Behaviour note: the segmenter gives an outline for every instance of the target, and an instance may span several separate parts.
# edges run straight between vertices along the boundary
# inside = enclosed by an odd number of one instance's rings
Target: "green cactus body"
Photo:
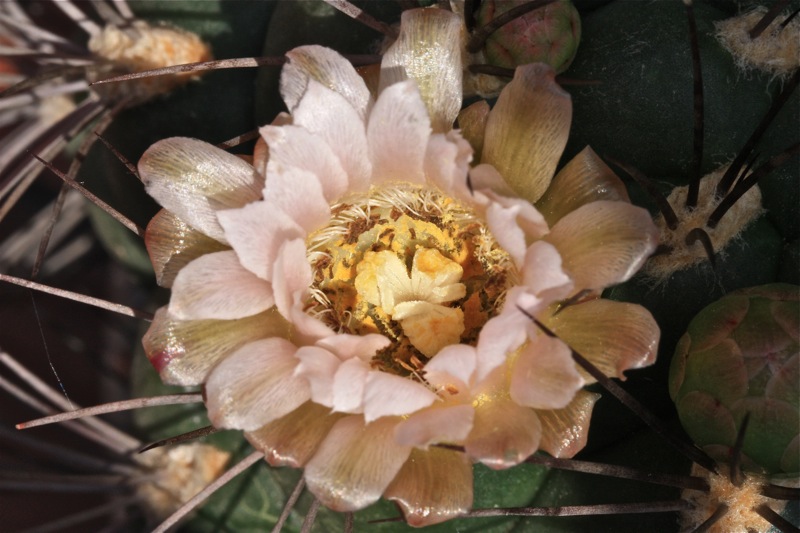
[[[798,299],[800,288],[786,284],[774,284],[735,292],[708,306],[693,319],[686,334],[679,341],[670,371],[670,394],[675,402],[683,426],[695,442],[720,461],[730,461],[730,453],[745,415],[750,414],[750,423],[744,439],[743,453],[746,467],[764,470],[769,473],[795,473],[799,472],[800,420],[800,357],[798,340],[800,336],[800,303]]]

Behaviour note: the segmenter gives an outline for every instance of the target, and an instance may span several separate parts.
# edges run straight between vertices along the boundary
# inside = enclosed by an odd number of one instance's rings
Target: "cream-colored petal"
[[[166,307],[162,307],[156,313],[152,323],[142,340],[146,355],[159,374],[164,384],[187,386],[199,385],[206,381],[209,372],[218,362],[243,345],[260,338],[275,336],[288,338],[291,334],[291,327],[274,308],[257,315],[235,320],[204,320],[180,321],[168,315]]]
[[[205,385],[206,406],[209,418],[215,427],[253,431],[272,421],[289,414],[310,399],[310,391],[306,379],[293,375],[298,362],[294,355],[297,348],[287,340],[275,337],[260,340],[246,344],[217,365],[211,372]]]
[[[519,405],[509,397],[508,387],[507,366],[503,365],[495,369],[486,379],[480,388],[474,391],[473,405],[475,412],[472,429],[465,443],[465,448],[469,457],[494,469],[504,469],[519,464],[538,449],[542,431],[541,424],[534,410]]]
[[[145,244],[155,271],[156,281],[161,287],[171,287],[177,274],[186,264],[203,255],[228,249],[225,245],[192,228],[166,209],[162,209],[151,220],[147,227],[145,235]]]
[[[273,466],[289,466],[295,468],[303,467],[314,453],[333,425],[345,415],[330,413],[330,409],[312,402],[307,402],[288,414],[256,430],[244,433],[245,438],[257,449],[263,452],[268,463]]]
[[[236,319],[254,315],[271,308],[275,304],[270,284],[243,267],[234,251],[229,250],[204,255],[194,260],[179,272],[175,280],[169,305],[169,313],[178,319],[185,320],[218,319]]]
[[[588,203],[600,200],[621,201],[629,202],[629,197],[623,182],[597,155],[588,145],[560,170],[536,206],[551,226],[569,213]]]
[[[513,366],[510,387],[511,398],[520,405],[537,409],[564,409],[573,399],[578,390],[584,385],[584,381],[576,369],[569,348],[560,340],[541,334],[529,340],[520,352]]]
[[[574,280],[576,290],[599,290],[628,280],[638,271],[658,245],[659,232],[647,211],[626,202],[614,201],[597,201],[583,206],[563,217],[544,239],[557,247],[562,258],[564,268]]]
[[[432,448],[426,451],[414,449],[400,471],[384,493],[384,497],[395,502],[402,511],[407,523],[415,528],[441,523],[469,512],[473,501],[473,485],[472,466],[464,454],[438,448]]]
[[[303,98],[294,110],[294,123],[319,136],[325,141],[336,155],[342,167],[348,176],[349,191],[366,191],[369,187],[372,166],[369,158],[364,117],[340,94],[311,80]]]
[[[408,79],[415,81],[431,118],[431,125],[434,132],[446,132],[452,129],[453,123],[460,109],[462,98],[461,19],[454,13],[440,9],[416,9],[404,11],[401,16],[400,35],[384,54],[381,63],[380,91],[393,84]]]
[[[408,415],[428,406],[437,400],[437,396],[422,384],[403,377],[377,371],[372,371],[367,374],[364,390],[364,418],[367,424],[382,417]]]
[[[464,138],[470,143],[476,155],[476,159],[480,157],[483,149],[485,129],[490,110],[488,103],[484,100],[479,100],[459,112],[458,119],[458,125]]]
[[[394,438],[394,428],[399,420],[394,417],[385,417],[366,425],[361,416],[349,416],[338,421],[333,427],[305,468],[305,477],[308,489],[327,507],[338,512],[346,512],[361,509],[377,501],[397,474],[409,456],[412,447],[397,444]]]
[[[542,425],[542,436],[539,447],[554,457],[571,458],[585,446],[587,441],[593,407],[601,395],[580,390],[566,408],[555,410],[536,410]]]
[[[143,155],[138,164],[139,173],[148,193],[164,207],[195,229],[227,245],[226,237],[215,215],[218,210],[240,207],[259,198],[263,184],[263,177],[251,166],[236,156],[207,143],[195,139],[176,137],[162,140],[152,145]]]
[[[654,362],[657,354],[660,330],[649,311],[639,305],[602,299],[597,299],[565,307],[552,317],[542,314],[538,318],[557,334],[566,344],[589,360],[609,377],[624,379],[623,372],[628,369],[648,366]],[[589,382],[595,381],[587,374],[580,370],[585,379]]]
[[[371,98],[368,89],[349,61],[331,49],[316,45],[308,45],[295,48],[285,54],[288,60],[281,72],[280,91],[284,101],[292,113],[305,94],[309,80],[314,80],[344,96],[358,112],[363,120],[369,106]]]
[[[494,165],[516,193],[531,202],[536,202],[549,186],[567,140],[572,116],[571,98],[555,81],[555,73],[550,66],[540,63],[517,67],[513,80],[502,91],[487,120],[481,162]]]
[[[324,198],[328,203],[332,203],[336,200],[347,190],[348,178],[337,157],[327,142],[317,135],[310,132],[304,128],[292,125],[280,126],[282,127],[266,126],[260,129],[261,137],[268,143],[271,163],[279,163],[284,167],[294,167],[312,173],[320,185]],[[275,177],[270,173],[268,168],[267,174],[270,178],[265,188],[265,198],[271,198],[268,191],[275,181]],[[296,187],[301,187],[301,183],[297,183]]]
[[[370,114],[367,126],[367,136],[370,158],[373,165],[372,184],[397,181],[424,184],[425,178],[423,164],[428,141],[431,133],[430,120],[416,85],[411,81],[404,81],[388,87],[381,93]]]

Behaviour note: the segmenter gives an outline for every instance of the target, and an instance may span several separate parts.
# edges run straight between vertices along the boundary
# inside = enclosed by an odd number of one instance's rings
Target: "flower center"
[[[472,211],[436,189],[405,184],[375,188],[368,193],[352,196],[332,207],[333,216],[327,225],[311,235],[307,242],[314,278],[306,310],[338,332],[356,334],[380,333],[394,341],[376,356],[371,363],[374,368],[402,375],[415,373],[445,346],[458,343],[474,344],[483,325],[501,308],[505,293],[517,280],[517,272],[509,255],[496,242],[483,223]]]

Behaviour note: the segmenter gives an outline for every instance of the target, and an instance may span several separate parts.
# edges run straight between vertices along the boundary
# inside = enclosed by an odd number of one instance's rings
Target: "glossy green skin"
[[[603,81],[603,86],[567,86],[574,102],[573,129],[564,162],[588,143],[599,152],[633,164],[663,184],[664,193],[688,180],[692,141],[691,72],[685,14],[679,0],[640,3],[626,0],[575,0],[583,18],[582,45],[565,77]],[[678,274],[661,287],[639,277],[608,292],[609,297],[643,304],[652,312],[662,329],[662,347],[657,364],[650,368],[632,372],[623,386],[680,432],[667,390],[667,375],[672,354],[691,317],[712,301],[735,289],[782,280],[798,283],[798,201],[791,200],[797,185],[796,164],[764,188],[767,215],[751,226],[719,261],[716,273],[707,265]],[[144,2],[133,6],[141,15],[197,30],[212,43],[217,58],[277,54],[301,44],[321,43],[346,53],[373,53],[381,36],[336,13],[333,18],[315,18],[296,3],[191,1]],[[133,162],[151,142],[170,135],[188,135],[216,143],[268,122],[283,106],[277,91],[279,68],[216,72],[164,99],[124,114],[107,135]],[[498,473],[476,468],[476,506],[570,505],[678,499],[680,490],[599,476],[522,467]],[[701,34],[701,50],[706,80],[706,172],[735,155],[761,118],[778,86],[763,77],[741,78],[713,40]],[[668,473],[687,473],[690,464],[606,393],[595,409],[589,443],[578,458]],[[269,530],[297,478],[298,471],[261,467],[215,494],[187,527],[187,531],[213,531],[221,520],[233,530]],[[669,513],[579,518],[498,518],[488,523],[466,519],[436,527],[441,531],[678,531],[675,516]],[[93,188],[106,192],[108,201],[144,224],[156,209],[146,196],[133,197],[142,187],[100,146],[93,153],[81,179],[94,177]],[[179,413],[164,407],[158,420],[139,415],[140,426],[151,439],[166,437],[207,424],[200,413]],[[797,94],[758,148],[765,156],[774,155],[796,139]],[[398,515],[394,505],[383,502],[356,515],[356,531],[414,531],[403,524],[366,524],[368,520]],[[712,21],[736,12],[735,0],[695,1],[700,33],[708,33]],[[137,355],[143,378],[134,385],[134,397],[165,393],[142,353]],[[396,2],[366,3],[366,10],[383,20],[397,20]],[[244,455],[248,447],[234,431],[216,436],[218,445]],[[340,531],[342,515],[322,511],[316,531]],[[287,531],[298,531],[309,502],[306,497],[290,518]],[[635,185],[628,188],[635,203],[653,208]],[[153,298],[160,306],[166,302],[163,291]]]
[[[693,440],[720,461],[730,460],[730,453],[747,412],[750,416],[742,450],[745,466],[771,473],[800,473],[800,287],[786,284],[773,284],[734,292],[703,309],[691,322],[686,333],[680,340],[671,364],[669,384],[671,397],[675,402],[682,424]]]

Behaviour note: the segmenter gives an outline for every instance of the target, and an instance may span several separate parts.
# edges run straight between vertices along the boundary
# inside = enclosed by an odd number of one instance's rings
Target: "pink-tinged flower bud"
[[[489,63],[496,66],[513,69],[520,65],[536,62],[547,63],[559,73],[568,68],[576,54],[581,34],[580,15],[570,0],[560,0],[532,11],[504,25],[494,32],[486,41],[484,52]],[[524,0],[487,0],[482,2],[477,17],[478,26],[484,25],[505,12],[528,2]]]
[[[693,319],[677,346],[670,373],[670,394],[675,402],[682,424],[694,442],[720,461],[730,460],[730,453],[744,418],[749,412],[750,420],[744,437],[743,466],[750,469],[762,469],[771,473],[795,473],[800,471],[800,352],[800,287],[787,284],[772,284],[737,291],[708,306]]]

